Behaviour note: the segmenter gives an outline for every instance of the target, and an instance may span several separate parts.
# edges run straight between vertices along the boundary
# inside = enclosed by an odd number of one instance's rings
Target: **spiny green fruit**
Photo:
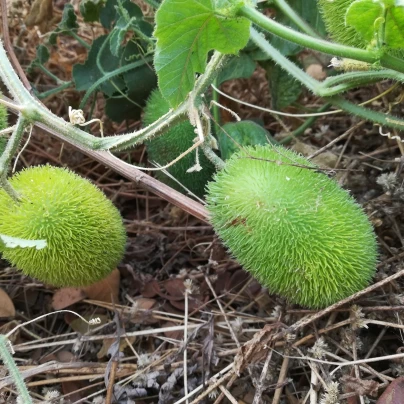
[[[45,239],[48,247],[38,250],[31,248],[5,248],[2,252],[4,258],[28,275],[55,286],[83,286],[94,283],[108,275],[116,266],[123,256],[126,238],[125,231],[119,211],[114,206],[95,185],[66,169],[46,165],[33,167],[20,171],[9,180],[11,184],[21,197],[20,203],[16,203],[4,190],[0,190],[0,233],[10,236],[34,240]]]
[[[178,124],[172,127],[163,135],[153,139],[146,143],[148,155],[150,161],[155,161],[163,166],[171,162],[181,154],[191,147],[196,136],[193,126],[187,121]],[[213,164],[209,161],[201,151],[199,151],[200,164],[204,168],[198,172],[186,173],[188,169],[195,165],[195,151],[193,151],[172,166],[167,169],[168,172],[189,190],[198,196],[202,197],[205,193],[205,187],[207,183],[212,177],[215,171]],[[149,125],[168,112],[170,108],[169,104],[157,89],[150,96],[145,109],[144,120],[145,125]],[[156,175],[161,181],[182,192],[185,193],[184,189],[162,172],[157,171]]]
[[[334,41],[343,44],[362,48],[366,48],[367,44],[365,40],[361,36],[354,28],[345,24],[345,17],[348,7],[356,0],[337,0],[333,1],[327,0],[320,0],[318,1],[327,31]]]
[[[268,145],[247,148],[234,154],[228,161],[224,170],[218,173],[208,187],[207,201],[210,218],[216,232],[239,262],[273,293],[284,296],[291,302],[314,308],[324,307],[363,289],[370,281],[375,271],[377,256],[376,239],[371,225],[361,208],[348,193],[326,175],[315,170],[315,166],[305,158],[285,148]]]

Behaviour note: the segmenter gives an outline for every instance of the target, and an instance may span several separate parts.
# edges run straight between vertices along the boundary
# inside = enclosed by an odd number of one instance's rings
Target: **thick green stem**
[[[54,80],[59,85],[65,84],[66,82],[62,80],[61,80],[55,75],[51,72],[44,66],[42,64],[38,64],[37,67],[44,73]]]
[[[357,85],[366,84],[370,84],[376,81],[387,79],[391,79],[399,81],[404,83],[404,74],[398,73],[388,69],[383,69],[385,70],[371,71],[349,72],[335,76],[329,77],[323,82],[324,87],[329,87],[349,82],[353,82]]]
[[[215,51],[207,66],[203,75],[200,76],[196,82],[193,92],[195,97],[204,93],[209,87],[212,83],[214,79],[220,71],[231,57],[231,55],[225,55]]]
[[[349,88],[349,84],[336,86],[332,88],[325,88],[322,84],[311,77],[301,70],[264,39],[254,28],[251,28],[251,39],[278,64],[287,71],[304,85],[305,85],[316,94],[323,97],[333,104],[344,110],[367,120],[386,126],[392,127],[403,130],[404,128],[404,120],[398,118],[390,115],[377,112],[358,106],[347,101],[340,97],[332,96],[341,90]]]
[[[206,143],[208,142],[204,142],[201,147],[206,157],[213,163],[217,170],[221,170],[225,168],[225,163],[217,154],[213,152],[212,148]]]
[[[268,18],[252,7],[244,6],[239,9],[238,14],[247,18],[263,29],[284,39],[310,49],[313,49],[331,55],[358,60],[369,63],[380,63],[382,66],[404,73],[404,62],[400,59],[386,54],[381,56],[378,51],[369,51],[326,41],[321,39],[315,38],[296,31],[276,22],[272,19]]]
[[[4,176],[0,178],[0,188],[3,188],[8,195],[16,202],[14,203],[19,203],[20,201],[20,196],[17,192],[11,185],[7,179],[4,177],[6,177],[4,174]]]
[[[24,131],[28,123],[21,115],[19,117],[15,126],[13,132],[8,141],[6,145],[5,149],[3,153],[0,157],[0,178],[6,177],[12,158],[16,153],[18,149],[21,140],[24,134]]]
[[[50,96],[58,93],[63,91],[68,88],[72,87],[73,83],[72,81],[68,81],[70,82],[65,82],[65,83],[59,86],[44,92],[37,95],[38,98],[40,99],[44,99]]]
[[[316,31],[312,29],[312,27],[297,14],[289,5],[285,0],[273,0],[274,5],[276,5],[284,14],[290,18],[290,20],[294,22],[301,30],[307,34],[316,38],[320,38],[320,37]]]
[[[398,73],[391,70],[381,70],[369,72],[352,72],[329,78],[325,82],[320,82],[316,80],[303,71],[296,65],[282,54],[273,46],[259,33],[253,28],[251,28],[251,38],[260,48],[263,51],[277,63],[281,65],[287,72],[299,81],[315,94],[322,97],[328,97],[336,95],[357,87],[363,84],[369,84],[387,78],[396,79],[400,81],[404,81],[404,74]]]
[[[253,28],[249,31],[251,32],[250,37],[261,50],[263,51],[271,58],[290,74],[307,87],[313,92],[315,93],[320,83],[316,80],[308,75],[303,71],[296,65],[291,61],[284,56],[274,47],[259,33]]]
[[[91,45],[90,45],[86,42],[73,31],[70,31],[69,34],[78,41],[81,45],[87,49],[90,49],[91,47]]]
[[[33,402],[30,396],[27,388],[15,362],[10,352],[11,348],[11,344],[7,337],[3,335],[0,335],[0,356],[3,362],[14,382],[18,392],[22,403],[27,404],[32,404]]]
[[[390,115],[370,110],[352,103],[342,98],[342,97],[335,96],[326,98],[328,101],[342,109],[352,114],[360,117],[366,120],[385,126],[395,128],[400,130],[404,130],[404,120],[400,118]]]
[[[214,121],[214,131],[216,135],[219,132],[220,128],[221,121],[220,117],[220,113],[218,105],[214,104],[212,106]],[[219,95],[216,90],[212,89],[212,100],[216,102],[217,104],[219,101]],[[217,87],[219,86],[216,77],[212,84],[214,84],[216,88]]]

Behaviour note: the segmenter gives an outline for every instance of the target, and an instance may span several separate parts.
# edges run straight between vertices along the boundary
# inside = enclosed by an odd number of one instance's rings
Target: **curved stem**
[[[13,157],[16,153],[19,146],[21,140],[24,134],[24,131],[28,123],[26,119],[20,115],[14,128],[13,132],[8,141],[6,145],[5,149],[3,153],[0,157],[0,178],[6,177],[8,170],[9,166]]]
[[[392,79],[404,82],[404,74],[401,74],[388,69],[383,70],[373,71],[362,71],[350,72],[342,74],[335,76],[328,77],[323,83],[324,86],[329,87],[337,85],[342,83],[349,82],[354,82],[358,84],[369,84],[376,81],[387,79]]]
[[[328,101],[342,109],[352,114],[381,125],[390,127],[395,128],[400,130],[404,130],[404,120],[400,118],[390,115],[370,110],[352,103],[339,96],[332,97],[325,97]]]
[[[244,6],[239,9],[238,14],[247,18],[263,29],[284,39],[302,46],[328,54],[341,57],[353,59],[369,63],[380,63],[382,66],[404,73],[404,65],[403,60],[387,54],[382,55],[377,51],[370,51],[330,42],[303,34],[280,24],[262,14],[257,10],[251,7]]]
[[[33,403],[32,399],[29,394],[28,390],[25,383],[11,354],[10,351],[12,348],[11,343],[6,336],[0,334],[0,356],[2,360],[14,382],[16,386],[19,396],[24,404],[31,404]]]
[[[316,38],[321,38],[315,30],[299,15],[290,6],[285,0],[273,0],[273,3],[292,21],[304,32],[309,35]]]
[[[265,16],[257,10],[251,7],[245,6],[239,9],[238,14],[247,18],[261,28],[282,38],[305,47],[323,52],[331,55],[360,60],[370,63],[378,62],[379,58],[378,53],[330,42],[320,39],[312,37],[287,27]]]
[[[43,92],[44,93],[37,94],[38,99],[44,99],[50,96],[58,93],[63,91],[68,88],[73,86],[73,82],[71,81],[67,82],[65,82],[65,83],[59,86]]]

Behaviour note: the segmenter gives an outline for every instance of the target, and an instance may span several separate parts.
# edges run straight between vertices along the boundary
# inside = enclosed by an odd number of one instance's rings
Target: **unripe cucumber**
[[[187,121],[178,124],[170,128],[166,133],[147,142],[146,145],[149,161],[155,161],[163,166],[172,161],[194,144],[193,141],[197,135],[195,134],[193,126]],[[205,187],[207,183],[212,177],[215,171],[213,164],[209,161],[201,151],[199,151],[200,164],[204,168],[198,172],[186,173],[188,169],[195,165],[195,151],[193,151],[172,166],[167,169],[169,173],[188,189],[198,196],[202,197],[205,193]],[[150,96],[145,109],[144,120],[145,125],[149,125],[168,112],[170,107],[159,91],[155,90]],[[156,175],[158,179],[183,193],[186,193],[182,187],[177,183],[161,172],[157,171]]]
[[[32,248],[3,248],[2,256],[27,275],[38,279],[43,282],[57,286],[83,286],[91,284],[107,276],[118,264],[124,253],[126,236],[120,213],[98,188],[87,180],[66,169],[46,165],[27,168],[14,175],[9,181],[22,198],[17,204],[4,190],[0,190],[0,234],[31,240],[46,240],[48,246],[39,250]]]
[[[324,307],[363,289],[368,284],[375,272],[377,256],[377,244],[371,224],[361,208],[348,193],[326,175],[317,171],[315,166],[305,158],[285,148],[269,145],[246,148],[236,153],[227,161],[225,169],[219,172],[208,186],[207,206],[214,229],[236,259],[271,292],[286,297],[290,302],[313,308]]]

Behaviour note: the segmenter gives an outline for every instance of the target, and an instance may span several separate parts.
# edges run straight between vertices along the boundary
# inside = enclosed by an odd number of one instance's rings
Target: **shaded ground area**
[[[344,306],[319,312],[317,318],[308,316],[315,313],[287,303],[263,288],[229,257],[209,226],[119,176],[109,169],[43,133],[35,128],[33,136],[18,161],[17,169],[44,163],[66,166],[96,183],[118,207],[124,219],[128,235],[127,251],[123,261],[106,282],[82,290],[64,289],[58,290],[25,277],[1,260],[0,285],[5,293],[0,295],[0,307],[4,307],[0,333],[6,333],[20,323],[59,309],[73,310],[88,319],[100,318],[98,324],[88,325],[71,313],[61,313],[49,316],[20,328],[11,337],[17,363],[33,396],[41,402],[90,403],[174,403],[184,397],[186,383],[188,392],[195,392],[188,402],[199,403],[237,402],[252,403],[258,391],[259,402],[276,403],[374,403],[388,384],[404,374],[403,358],[389,356],[402,353],[404,296],[400,277],[368,292]],[[320,154],[318,164],[335,169],[336,179],[354,195],[374,224],[380,248],[380,257],[374,285],[401,270],[404,251],[403,201],[404,195],[402,168],[404,147],[401,141],[380,136],[379,128],[341,113],[320,118],[289,145],[307,156],[339,139]],[[251,78],[228,82],[221,88],[232,96],[256,105],[270,107],[271,101],[264,70],[258,69]],[[357,103],[374,98],[372,108],[402,115],[401,90],[387,81],[378,85],[351,92],[348,98]],[[303,119],[278,117],[229,102],[223,98],[221,102],[246,119],[261,120],[276,139],[281,140],[302,124]],[[70,80],[70,67],[84,58],[83,49],[71,39],[66,39],[51,66],[51,71],[61,79]],[[24,70],[33,58],[39,39],[34,28],[22,32],[11,23],[12,40],[26,46],[19,58]],[[44,101],[51,110],[67,119],[68,106],[77,104],[81,95],[71,89]],[[140,121],[115,126],[103,116],[103,102],[101,98],[96,101],[94,115],[105,121],[105,133],[115,133],[141,127]],[[3,366],[0,382],[0,402],[13,403],[16,397],[14,387]],[[297,102],[286,110],[294,114],[304,108],[319,108],[323,102],[305,91]],[[119,154],[124,160],[146,164],[147,157],[142,146],[132,152]],[[53,84],[37,71],[28,78],[43,90]],[[336,390],[340,393],[339,400],[331,401]],[[184,323],[189,325],[188,334],[184,336]],[[232,118],[223,112],[224,123]],[[91,129],[94,134],[99,130],[96,123]],[[84,37],[93,33],[82,31]],[[404,403],[404,392],[399,400]]]

